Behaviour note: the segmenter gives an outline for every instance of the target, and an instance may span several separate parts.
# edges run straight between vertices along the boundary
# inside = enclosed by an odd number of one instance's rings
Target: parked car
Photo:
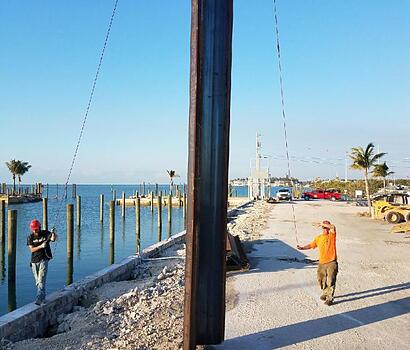
[[[290,189],[284,188],[286,189],[279,189],[276,194],[276,199],[279,200],[291,200],[292,198],[292,194]]]
[[[331,189],[327,190],[326,190],[319,189],[308,192],[304,192],[301,197],[306,200],[315,199],[322,199],[339,200],[341,199],[341,195],[339,191],[335,189]]]

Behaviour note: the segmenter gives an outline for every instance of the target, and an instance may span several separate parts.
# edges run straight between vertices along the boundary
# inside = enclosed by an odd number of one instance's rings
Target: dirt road
[[[290,203],[273,205],[269,221],[261,239],[255,242],[249,255],[253,267],[251,271],[234,275],[230,284],[237,294],[237,305],[226,314],[226,342],[214,349],[244,349],[261,350],[279,348],[306,349],[410,349],[410,239],[403,234],[391,234],[389,225],[357,215],[366,209],[342,203],[319,202],[295,202],[298,238],[300,244],[307,244],[320,232],[310,223],[327,219],[335,223],[337,227],[337,243],[339,263],[339,273],[337,282],[335,304],[329,307],[319,300],[320,291],[316,281],[316,266],[311,260],[317,260],[317,250],[302,251],[295,250],[296,240]]]

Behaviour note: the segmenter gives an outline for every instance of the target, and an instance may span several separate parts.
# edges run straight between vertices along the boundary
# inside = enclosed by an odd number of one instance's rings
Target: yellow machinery
[[[410,222],[410,214],[409,195],[404,193],[387,193],[389,194],[384,194],[377,197],[372,201],[372,206],[374,211],[374,215],[376,219],[382,219],[392,224],[397,224],[401,223],[405,221]]]
[[[410,221],[405,222],[407,223],[398,224],[394,225],[391,230],[392,233],[410,233]]]

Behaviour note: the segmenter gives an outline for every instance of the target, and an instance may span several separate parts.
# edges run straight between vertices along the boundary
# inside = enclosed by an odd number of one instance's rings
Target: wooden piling
[[[150,203],[151,211],[153,214],[154,208],[154,194],[155,193],[151,192],[151,201]]]
[[[16,274],[16,248],[17,226],[17,210],[8,209],[8,214],[8,283],[15,282]]]
[[[4,200],[0,200],[0,281],[3,281],[5,277],[5,226],[6,228],[5,221],[5,216],[6,218],[5,209],[5,202]]]
[[[48,230],[48,200],[47,198],[43,198],[42,200],[43,218],[43,228],[44,230]]]
[[[172,219],[172,195],[169,195],[168,198],[168,222],[171,223]]]
[[[160,194],[157,198],[158,200],[157,206],[158,222],[158,241],[161,241],[162,239],[162,202],[162,198]]]
[[[10,280],[12,281],[8,281],[8,312],[14,311],[17,307],[16,298],[16,281],[14,280]]]
[[[74,224],[74,208],[73,204],[67,204],[67,221],[66,225],[67,229],[67,260],[66,281],[66,285],[72,284],[73,280],[73,246]]]
[[[125,192],[122,192],[122,217],[125,218],[125,208],[126,210],[125,201]]]
[[[5,243],[5,231],[6,227],[5,222],[6,215],[5,210],[6,204],[5,200],[0,200],[0,244],[4,245]]]
[[[135,211],[136,217],[135,215],[136,223],[136,253],[139,254],[140,254],[140,243],[141,239],[140,230],[140,199],[138,196],[135,200]]]
[[[109,222],[109,226],[110,246],[109,264],[114,264],[115,256],[114,258],[115,248],[115,201],[111,200],[109,204],[109,218],[110,218]]]
[[[77,196],[76,201],[76,219],[77,227],[80,227],[81,225],[81,196]]]
[[[72,198],[76,198],[77,194],[77,191],[76,184],[72,184]]]
[[[2,242],[0,242],[0,284],[5,278],[5,260],[6,262],[5,255],[5,244],[4,237]]]
[[[49,185],[47,182],[46,187],[46,198],[50,197],[49,196]]]
[[[116,201],[116,190],[112,190],[112,200],[115,201]]]
[[[185,192],[183,195],[183,204],[182,202],[183,208],[183,218],[186,218],[187,208],[187,198]]]
[[[158,184],[155,184],[155,196],[158,196]]]
[[[104,220],[104,196],[102,193],[100,196],[100,211],[99,209],[100,215],[100,222],[102,223]]]

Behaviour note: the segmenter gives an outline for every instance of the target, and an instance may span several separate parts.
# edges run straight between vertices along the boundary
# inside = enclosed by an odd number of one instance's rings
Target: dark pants
[[[325,264],[319,264],[317,271],[317,276],[320,287],[322,291],[322,296],[326,297],[326,301],[333,301],[336,284],[336,278],[338,271],[338,265],[337,261],[333,261]]]

